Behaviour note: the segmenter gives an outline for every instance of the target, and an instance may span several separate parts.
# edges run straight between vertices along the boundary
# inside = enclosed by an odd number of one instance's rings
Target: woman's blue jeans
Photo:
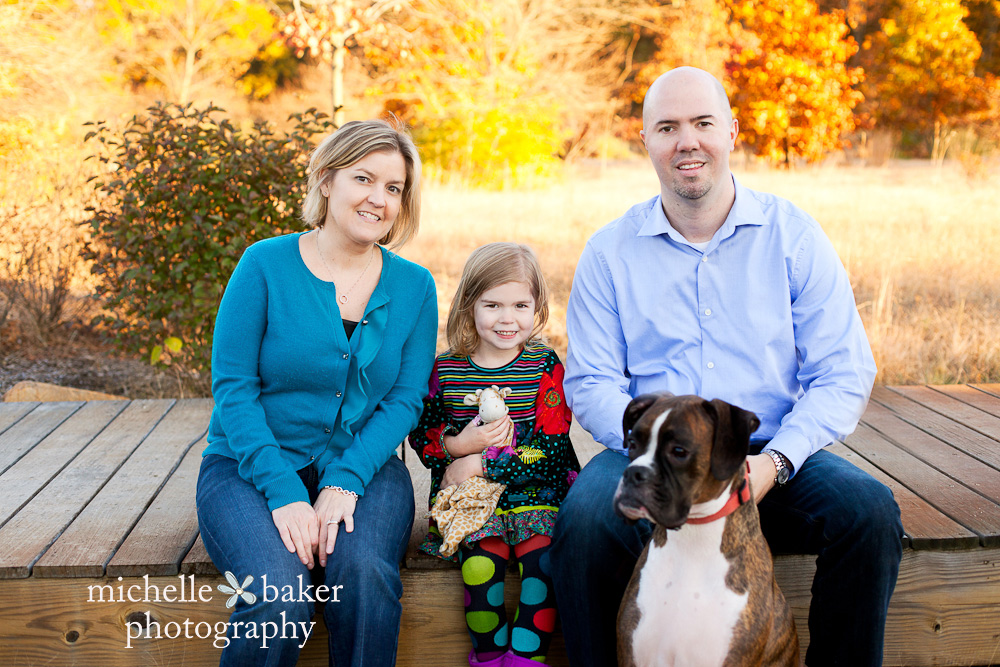
[[[773,552],[814,554],[818,555],[809,616],[810,642],[805,659],[809,667],[830,665],[861,667],[881,665],[886,615],[901,561],[903,532],[898,506],[888,488],[841,457],[822,450],[811,455],[786,486],[773,488],[759,505],[762,529]],[[612,502],[617,483],[629,461],[624,455],[605,449],[584,467],[559,511],[553,543],[548,554],[567,651],[573,667],[592,665],[599,667],[616,664],[616,621],[619,605],[638,558],[652,533],[652,525],[643,519],[631,527],[614,513]]]
[[[258,598],[252,605],[238,598],[228,629],[229,645],[224,648],[220,664],[243,667],[254,665],[282,666],[295,664],[314,611],[317,587],[324,584],[332,591],[320,594],[326,601],[324,617],[329,636],[330,665],[377,667],[394,665],[400,623],[402,586],[399,569],[410,535],[414,514],[413,490],[408,471],[400,460],[392,456],[367,486],[354,511],[354,532],[348,533],[341,527],[325,569],[316,564],[312,573],[282,543],[263,494],[238,475],[236,460],[211,454],[203,459],[198,481],[197,504],[200,529],[207,552],[220,572],[232,572],[241,584],[248,574],[255,578],[247,589]],[[317,495],[318,473],[311,465],[298,472],[314,501]],[[280,635],[267,640],[265,649],[261,624],[269,622],[269,633]],[[259,638],[246,638],[254,627]]]

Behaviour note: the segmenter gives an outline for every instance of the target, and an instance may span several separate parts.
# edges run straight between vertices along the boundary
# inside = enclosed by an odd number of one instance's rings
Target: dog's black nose
[[[634,485],[640,485],[645,483],[650,477],[652,472],[647,466],[628,466],[624,473],[624,478],[627,484]]]

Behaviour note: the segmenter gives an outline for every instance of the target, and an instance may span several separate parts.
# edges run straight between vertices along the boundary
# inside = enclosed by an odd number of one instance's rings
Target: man
[[[888,488],[822,447],[853,431],[868,401],[876,370],[846,272],[817,222],[785,200],[747,189],[734,181],[728,161],[739,131],[723,86],[707,72],[684,66],[662,75],[649,89],[644,102],[642,138],[661,184],[660,195],[629,210],[590,238],[577,267],[567,313],[569,344],[565,385],[568,401],[581,425],[607,448],[585,466],[560,511],[550,561],[570,664],[606,667],[616,663],[616,612],[635,563],[651,533],[648,521],[629,526],[613,514],[612,497],[628,460],[623,451],[622,415],[629,400],[643,393],[662,390],[725,400],[756,413],[762,423],[751,441],[750,476],[765,535],[773,551],[818,554],[810,614],[807,665],[881,665],[885,618],[900,563],[902,530],[898,508]]]

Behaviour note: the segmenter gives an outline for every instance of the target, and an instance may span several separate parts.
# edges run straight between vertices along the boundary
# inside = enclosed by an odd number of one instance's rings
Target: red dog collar
[[[743,480],[739,488],[731,494],[727,502],[720,510],[713,514],[705,517],[693,518],[688,518],[686,524],[702,524],[709,523],[727,516],[732,513],[740,506],[750,501],[751,497],[748,475],[749,475],[749,463],[747,463]]]

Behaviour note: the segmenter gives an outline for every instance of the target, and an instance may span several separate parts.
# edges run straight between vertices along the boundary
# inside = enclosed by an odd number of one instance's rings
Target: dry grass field
[[[1000,186],[995,174],[988,180],[968,180],[957,166],[933,167],[925,163],[893,163],[883,167],[817,167],[789,172],[735,167],[737,178],[747,186],[784,196],[813,215],[826,230],[849,272],[860,311],[879,365],[879,384],[1000,382]],[[561,183],[542,189],[514,192],[484,192],[431,184],[425,187],[423,223],[420,235],[401,254],[428,267],[436,275],[443,324],[465,258],[477,245],[501,239],[528,243],[538,252],[553,293],[548,338],[562,355],[565,351],[564,312],[575,266],[588,235],[632,205],[657,193],[659,184],[647,162],[637,161],[608,165],[588,164],[575,169]]]

